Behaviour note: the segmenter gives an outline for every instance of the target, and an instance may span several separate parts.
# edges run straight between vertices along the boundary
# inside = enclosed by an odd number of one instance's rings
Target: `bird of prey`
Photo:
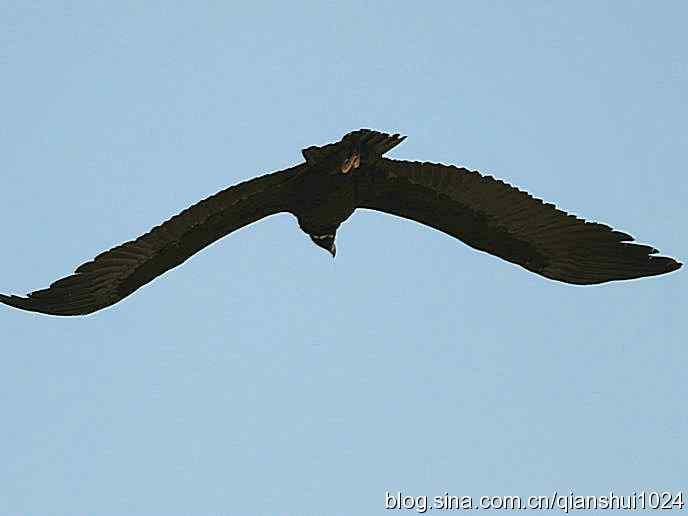
[[[669,257],[659,256],[653,247],[632,243],[633,237],[602,224],[589,222],[565,212],[495,178],[454,166],[388,159],[382,156],[406,138],[367,129],[361,129],[345,135],[340,141],[322,146],[312,146],[303,150],[304,163],[232,186],[199,202],[141,236],[111,249],[78,267],[74,273],[24,297],[0,295],[0,302],[24,310],[55,315],[81,315],[91,313],[115,304],[158,276],[182,263],[194,254],[224,236],[272,214],[288,212],[295,216],[300,227],[316,245],[335,255],[335,240],[338,227],[358,208],[372,209],[413,220],[446,233],[477,249],[497,256],[547,278],[571,284],[587,285],[663,274],[678,269],[682,264]]]

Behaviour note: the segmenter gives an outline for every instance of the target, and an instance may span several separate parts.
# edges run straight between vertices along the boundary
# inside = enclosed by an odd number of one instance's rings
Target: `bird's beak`
[[[337,245],[333,244],[329,251],[333,258],[334,260],[336,253],[336,246]]]

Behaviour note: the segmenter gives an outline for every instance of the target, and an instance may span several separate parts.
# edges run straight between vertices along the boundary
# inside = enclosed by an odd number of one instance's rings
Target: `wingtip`
[[[30,293],[27,297],[23,297],[14,295],[10,295],[0,294],[0,303],[4,304],[11,307],[28,312],[38,313],[53,316],[76,316],[87,315],[104,307],[98,307],[94,309],[83,310],[83,308],[70,306],[60,307],[36,301],[34,293]]]
[[[650,269],[648,276],[661,275],[673,272],[681,268],[683,264],[670,257],[664,256],[649,256],[650,264]]]
[[[0,303],[13,307],[13,308],[24,309],[21,302],[27,299],[19,296],[14,295],[10,295],[0,294]]]

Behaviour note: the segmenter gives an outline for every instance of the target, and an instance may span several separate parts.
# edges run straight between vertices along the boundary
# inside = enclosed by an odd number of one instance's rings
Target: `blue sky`
[[[0,514],[294,514],[384,514],[384,491],[421,495],[545,495],[555,491],[585,494],[684,489],[688,465],[686,398],[688,278],[683,270],[663,277],[581,288],[546,280],[415,223],[363,210],[341,226],[336,261],[311,243],[289,214],[274,216],[225,238],[116,306],[85,318],[54,318],[1,307],[0,382]],[[409,135],[391,157],[458,164],[502,178],[573,213],[614,226],[680,260],[688,259],[685,219],[688,98],[688,9],[684,2],[438,2],[252,2],[43,2],[0,2],[0,212],[3,240],[0,292],[23,293],[43,287],[105,249],[132,238],[220,188],[299,162],[301,148],[334,141],[350,130],[366,127]]]

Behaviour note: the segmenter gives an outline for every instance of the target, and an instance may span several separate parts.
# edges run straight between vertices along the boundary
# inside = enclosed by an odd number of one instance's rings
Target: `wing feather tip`
[[[0,302],[8,306],[26,311],[56,316],[67,316],[88,315],[107,306],[78,304],[69,304],[58,306],[52,305],[36,298],[11,295],[0,294]]]
[[[26,307],[30,301],[28,298],[14,295],[10,295],[0,294],[0,303],[16,308],[26,310]]]
[[[664,259],[665,263],[665,271],[666,273],[674,271],[680,269],[683,265],[682,263],[672,258],[668,257],[652,257],[655,259]]]

